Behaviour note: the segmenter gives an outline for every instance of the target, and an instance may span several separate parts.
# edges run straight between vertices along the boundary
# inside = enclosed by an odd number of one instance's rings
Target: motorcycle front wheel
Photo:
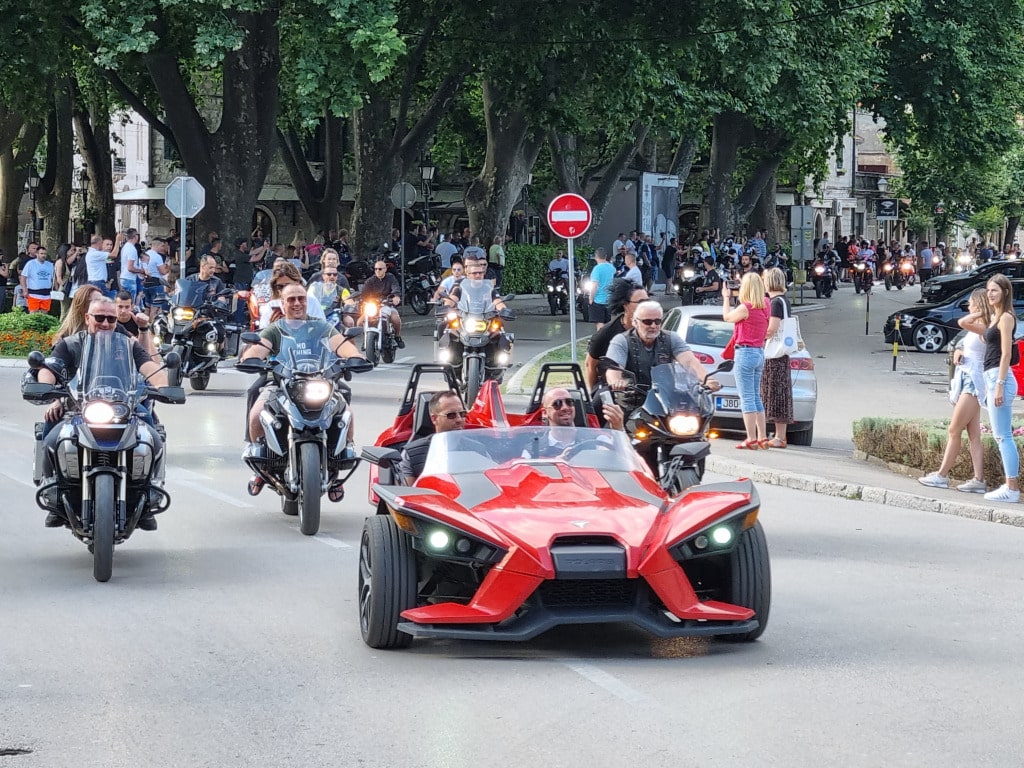
[[[302,443],[300,447],[298,468],[299,472],[299,515],[300,529],[303,534],[309,536],[315,535],[318,531],[320,523],[321,503],[321,476],[320,455],[317,445],[313,443]]]
[[[466,390],[465,401],[469,408],[475,400],[482,384],[483,380],[483,373],[482,360],[478,357],[471,357],[466,360]]]
[[[94,579],[99,582],[105,582],[111,579],[114,547],[114,534],[116,509],[115,478],[109,474],[99,474],[94,478],[93,499],[93,531],[92,546]]]
[[[364,351],[367,361],[376,367],[380,362],[378,342],[378,334],[374,332],[364,336]]]
[[[423,291],[417,290],[409,293],[409,302],[414,312],[419,315],[426,315],[429,310],[428,300],[426,295]]]
[[[210,377],[209,371],[190,377],[190,383],[192,388],[197,391],[202,391],[206,389],[208,385]]]

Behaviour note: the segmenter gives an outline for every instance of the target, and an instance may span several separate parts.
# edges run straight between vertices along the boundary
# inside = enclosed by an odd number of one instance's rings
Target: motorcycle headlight
[[[501,366],[505,366],[509,364],[510,358],[509,353],[505,352],[499,352],[496,357],[496,363]]]
[[[311,379],[303,382],[300,391],[301,400],[307,405],[315,407],[322,406],[331,396],[333,392],[333,388],[332,383],[324,379]]]
[[[882,270],[887,272],[892,270],[892,268],[893,268],[891,264],[885,264]]]
[[[825,270],[824,266],[820,265],[819,265],[814,268],[814,270],[817,275],[821,275],[824,274]]]
[[[214,342],[210,342],[206,344],[207,351],[212,352],[216,351],[217,349],[217,344]]]
[[[548,292],[554,292],[555,288],[553,287],[555,286],[549,285],[547,287]]]
[[[971,256],[967,254],[961,254],[958,258],[958,262],[962,265],[966,265],[970,263],[971,259]]]
[[[91,424],[108,424],[114,421],[116,414],[114,407],[108,403],[100,401],[96,401],[87,404],[83,410],[83,418]]]
[[[864,270],[866,265],[863,263],[859,263],[855,265],[857,270],[859,271],[863,271]]]
[[[683,277],[688,280],[693,278],[695,275],[695,271],[692,269],[684,269],[683,273]]]
[[[368,301],[370,302],[366,302],[365,309],[365,313],[367,317],[371,318],[376,317],[379,308],[376,302]]]
[[[478,319],[476,320],[470,320],[468,324],[469,328],[473,331],[478,332],[483,332],[488,329],[488,325],[487,321]]]
[[[195,309],[184,307],[175,307],[172,312],[172,317],[175,322],[187,322],[192,320],[195,315]]]
[[[593,291],[594,287],[594,281],[589,279],[582,281],[582,289],[585,293],[589,294]]]
[[[674,414],[668,421],[668,425],[669,431],[676,435],[683,436],[688,436],[696,434],[699,430],[701,425],[701,421],[699,417],[689,414]]]

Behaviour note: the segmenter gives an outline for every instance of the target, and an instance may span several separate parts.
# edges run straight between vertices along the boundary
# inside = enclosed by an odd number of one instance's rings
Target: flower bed
[[[19,308],[11,312],[0,315],[0,357],[24,357],[33,350],[48,351],[51,347],[51,340],[59,324],[59,319],[46,314],[27,314]]]

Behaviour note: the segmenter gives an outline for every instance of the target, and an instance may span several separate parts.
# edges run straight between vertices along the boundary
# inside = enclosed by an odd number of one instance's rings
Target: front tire
[[[365,340],[364,349],[366,359],[375,367],[380,363],[378,340],[378,335],[375,331],[364,336]]]
[[[549,309],[552,316],[556,315],[558,311],[558,302],[557,298],[553,293],[549,293],[548,296]]]
[[[381,361],[384,363],[389,364],[394,362],[396,353],[394,347],[388,347],[383,349],[381,353]]]
[[[426,294],[421,291],[415,291],[409,295],[409,302],[414,312],[419,315],[425,315],[429,312],[429,307]]]
[[[301,443],[299,454],[299,468],[300,472],[299,481],[300,492],[298,506],[300,529],[303,534],[309,536],[315,535],[319,530],[321,511],[321,472],[320,455],[317,444],[311,443]]]
[[[466,390],[465,401],[468,407],[472,407],[483,381],[483,375],[482,360],[478,357],[469,357],[466,362]]]
[[[736,546],[730,557],[731,592],[727,602],[753,609],[759,627],[744,634],[722,636],[722,639],[734,642],[749,642],[758,639],[767,627],[771,598],[771,579],[769,555],[766,540],[760,522],[756,522],[753,526],[742,533]]]
[[[415,607],[417,595],[417,573],[415,556],[409,535],[400,529],[389,515],[376,515],[366,520],[360,542],[358,593],[361,635],[366,645],[377,649],[406,648],[412,643],[412,636],[396,629],[402,612]]]
[[[947,340],[945,331],[942,327],[930,322],[926,322],[918,325],[913,331],[912,340],[916,349],[921,352],[932,353],[939,352],[945,345]]]
[[[168,386],[173,387],[180,387],[182,383],[182,373],[180,367],[173,370],[167,368]]]
[[[677,496],[681,494],[690,487],[695,486],[700,484],[700,474],[696,467],[684,467],[676,471],[672,477],[667,480],[665,490],[670,496]]]
[[[95,477],[93,491],[93,533],[92,546],[94,579],[99,582],[106,582],[111,578],[113,561],[115,517],[116,513],[115,478],[108,474],[100,474]]]
[[[208,385],[210,377],[210,372],[205,372],[200,374],[190,377],[190,383],[193,389],[197,391],[202,391],[206,389]]]

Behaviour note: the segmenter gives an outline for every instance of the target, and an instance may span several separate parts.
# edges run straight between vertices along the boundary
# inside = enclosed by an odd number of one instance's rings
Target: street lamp
[[[36,198],[37,190],[40,184],[41,180],[35,165],[33,164],[30,168],[28,182],[32,211],[32,221],[33,239],[35,238],[35,234],[38,229],[38,220],[36,208]]]
[[[524,188],[524,201],[525,235],[526,243],[531,244],[532,243],[530,235],[530,216],[529,211],[530,193],[533,180],[533,175],[529,172]]]
[[[877,181],[877,188],[880,193],[884,194],[888,192],[889,187],[889,183],[887,178],[883,177],[879,177]]]
[[[431,192],[432,183],[436,169],[432,163],[429,154],[425,153],[422,158],[420,167],[421,181],[421,191],[423,195],[424,203],[424,216],[426,225],[429,230],[430,222],[429,204]]]
[[[79,171],[79,179],[82,196],[82,227],[83,233],[86,237],[92,234],[88,223],[88,186],[91,180],[87,172],[87,168],[84,164]]]

